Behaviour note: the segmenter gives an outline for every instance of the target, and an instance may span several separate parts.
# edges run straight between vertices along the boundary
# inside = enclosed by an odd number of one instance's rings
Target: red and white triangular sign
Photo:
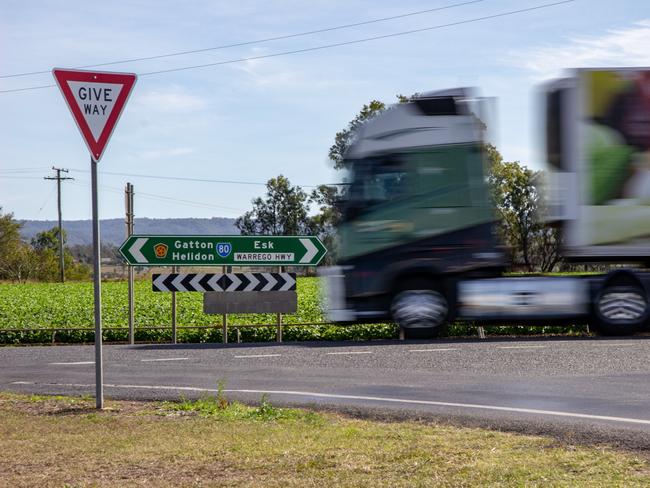
[[[83,136],[94,161],[99,161],[131,92],[137,78],[134,73],[99,72],[79,70],[73,70],[54,68],[53,73],[54,77]]]

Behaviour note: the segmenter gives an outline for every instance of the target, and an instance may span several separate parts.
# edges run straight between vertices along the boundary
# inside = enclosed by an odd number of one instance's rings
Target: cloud
[[[562,74],[562,70],[566,68],[583,67],[612,67],[635,66],[650,66],[650,18],[635,23],[630,27],[619,29],[610,29],[604,36],[578,37],[570,38],[564,45],[544,46],[523,52],[519,51],[513,54],[511,59],[517,66],[522,67],[529,71],[535,79],[542,79],[556,77]]]
[[[235,71],[244,75],[244,81],[256,88],[262,89],[278,89],[292,93],[295,97],[296,93],[305,92],[312,93],[316,90],[344,86],[349,88],[353,83],[358,86],[359,82],[345,77],[325,75],[319,70],[318,76],[313,74],[314,68],[313,62],[306,58],[289,59],[267,58],[260,59],[250,59],[232,66]],[[249,50],[247,57],[262,56],[273,52],[266,48],[254,47]]]
[[[154,112],[161,113],[186,113],[198,111],[205,109],[208,105],[206,100],[198,96],[188,93],[179,87],[174,86],[163,90],[151,90],[138,95],[133,102],[138,105],[140,109],[149,113]]]
[[[243,73],[247,76],[247,81],[258,87],[263,87],[273,85],[278,85],[283,86],[295,79],[295,73],[282,67],[278,60],[262,59],[248,59],[248,60],[238,63],[233,66],[236,71]],[[245,57],[251,57],[262,56],[270,53],[269,49],[258,47],[254,47],[250,49],[249,54]]]

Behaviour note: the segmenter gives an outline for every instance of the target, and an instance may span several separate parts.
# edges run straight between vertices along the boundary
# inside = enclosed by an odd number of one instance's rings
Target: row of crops
[[[53,283],[0,284],[0,344],[59,342],[90,342],[94,340],[92,331],[78,330],[93,327],[93,291],[91,282],[70,282],[65,284]],[[323,322],[317,278],[303,277],[298,280],[298,313],[283,315],[284,340],[361,340],[398,338],[398,329],[392,324],[375,324],[344,327],[329,325],[298,327],[290,324]],[[171,331],[150,328],[171,325],[171,297],[169,293],[153,293],[150,281],[135,281],[135,313],[136,341],[165,341],[171,339]],[[183,342],[221,342],[221,316],[205,315],[202,310],[202,295],[198,293],[177,293],[177,322],[179,326],[178,339]],[[102,284],[102,310],[105,333],[104,338],[108,341],[123,341],[128,339],[127,330],[109,330],[113,327],[126,327],[128,323],[127,282],[107,282]],[[530,328],[489,328],[488,333],[512,334],[533,333],[580,333],[585,329],[579,327]],[[228,317],[230,326],[254,324],[275,324],[275,314],[235,314]],[[275,329],[270,327],[242,328],[240,332],[241,341],[275,341]],[[472,324],[456,323],[449,327],[449,335],[473,335],[477,332]],[[191,329],[186,326],[212,326],[207,328]],[[53,335],[52,330],[64,328],[74,330],[58,331]]]

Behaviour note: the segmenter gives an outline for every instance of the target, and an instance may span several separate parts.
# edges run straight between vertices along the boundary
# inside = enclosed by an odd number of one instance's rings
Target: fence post
[[[278,342],[282,342],[282,314],[277,312],[276,317],[276,341]],[[281,266],[278,268],[279,272],[283,272],[285,267]]]
[[[177,343],[177,301],[176,292],[172,291],[171,294],[171,310],[172,318],[171,316],[172,322],[172,343],[175,344]],[[172,272],[175,273],[178,271],[178,267],[172,265]]]
[[[222,316],[222,343],[227,344],[228,342],[228,329],[227,314],[224,313]],[[226,273],[227,272],[227,268],[226,266],[222,266],[222,273]]]
[[[478,334],[480,339],[484,339],[486,338],[484,328],[483,326],[478,326]]]

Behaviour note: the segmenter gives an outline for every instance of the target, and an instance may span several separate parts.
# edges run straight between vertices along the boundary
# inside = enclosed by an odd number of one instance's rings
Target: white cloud
[[[188,113],[203,110],[208,105],[206,100],[198,96],[188,93],[179,87],[174,86],[164,90],[149,90],[135,97],[134,104],[138,105],[139,109],[147,113],[155,112],[158,113]]]
[[[289,70],[282,68],[278,60],[263,59],[250,59],[234,65],[235,70],[247,74],[247,80],[256,86],[261,87],[273,85],[278,85],[283,86],[291,82],[295,77],[295,73]],[[253,47],[247,57],[263,56],[270,53],[267,48]]]
[[[513,54],[512,59],[517,66],[527,69],[535,79],[552,78],[562,74],[562,70],[566,68],[583,67],[612,67],[635,66],[650,66],[650,18],[635,23],[630,27],[619,29],[610,29],[604,36],[580,37],[571,38],[562,45],[544,46],[523,52],[519,51]]]
[[[315,76],[313,60],[299,57],[295,59],[284,59],[272,58],[250,59],[232,66],[234,70],[244,74],[246,82],[257,88],[272,89],[281,89],[292,92],[293,95],[302,91],[312,92],[318,89],[325,89],[343,86],[348,87],[360,84],[356,80],[325,74],[319,71]],[[255,47],[250,49],[247,57],[263,56],[273,52],[266,48]]]

